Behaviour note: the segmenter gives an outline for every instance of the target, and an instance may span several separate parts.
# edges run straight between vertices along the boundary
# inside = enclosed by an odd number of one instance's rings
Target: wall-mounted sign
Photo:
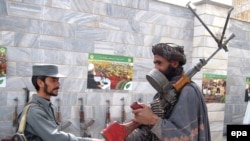
[[[209,103],[214,102],[219,103],[223,103],[225,102],[226,88],[226,75],[210,74],[203,74],[202,85],[202,91],[205,98],[205,101]]]
[[[6,64],[7,60],[6,58],[7,48],[0,46],[0,87],[6,87],[6,70],[7,66]]]
[[[245,102],[246,102],[250,101],[250,77],[246,77],[246,83],[245,96]]]
[[[127,90],[131,90],[132,86],[133,70],[133,59],[132,57],[122,56],[113,55],[101,54],[89,53],[88,62],[89,62],[88,67],[88,77],[87,88],[92,89],[112,89]]]

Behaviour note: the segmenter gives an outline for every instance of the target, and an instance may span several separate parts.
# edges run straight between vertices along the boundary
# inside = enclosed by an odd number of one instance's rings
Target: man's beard
[[[47,95],[52,96],[57,96],[57,94],[52,92],[54,91],[52,90],[55,90],[60,89],[58,87],[53,89],[49,92],[48,89],[48,87],[45,83],[44,91]]]
[[[177,76],[181,74],[183,70],[182,67],[179,67],[175,68],[170,65],[169,66],[167,69],[167,71],[166,69],[163,73],[167,78],[170,82],[171,81],[173,77]]]

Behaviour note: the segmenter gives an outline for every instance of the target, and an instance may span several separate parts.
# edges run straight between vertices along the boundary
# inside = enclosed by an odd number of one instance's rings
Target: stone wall
[[[153,96],[155,91],[146,80],[145,76],[153,67],[151,48],[153,44],[161,42],[171,42],[185,46],[185,50],[188,58],[191,58],[193,33],[193,14],[186,8],[171,5],[151,0],[145,0],[141,1],[129,0],[122,1],[118,0],[14,0],[0,0],[0,44],[8,48],[7,57],[7,86],[0,89],[0,138],[13,134],[12,123],[12,114],[14,110],[15,103],[14,98],[19,98],[18,112],[20,112],[25,102],[25,91],[22,89],[26,87],[33,93],[35,92],[30,80],[31,72],[31,65],[39,63],[50,63],[59,65],[61,72],[68,77],[61,80],[61,90],[58,97],[62,101],[61,109],[63,122],[72,121],[72,125],[64,130],[79,135],[79,118],[78,113],[80,104],[78,98],[82,97],[84,101],[85,120],[88,121],[93,117],[96,121],[89,129],[89,133],[94,137],[101,137],[100,132],[105,126],[105,113],[107,106],[106,101],[108,98],[111,102],[111,119],[120,121],[120,114],[122,102],[120,100],[123,96],[125,100],[125,108],[128,122],[131,118],[130,104],[140,98],[147,103],[151,102]],[[105,91],[86,89],[87,67],[87,63],[88,53],[101,53],[115,55],[130,56],[134,57],[134,65],[133,88],[131,91]],[[51,100],[55,103],[55,98]]]
[[[126,120],[129,121],[132,115],[129,105],[140,97],[144,103],[150,103],[155,91],[145,79],[145,75],[153,68],[151,48],[152,45],[161,42],[172,42],[184,46],[188,61],[185,70],[187,70],[198,62],[200,58],[206,57],[218,47],[214,41],[197,20],[189,9],[153,0],[136,1],[132,0],[38,0],[0,0],[0,45],[7,47],[7,87],[0,87],[0,139],[13,134],[12,121],[12,114],[14,111],[15,104],[14,98],[18,98],[18,112],[20,112],[25,102],[25,91],[22,89],[28,87],[32,94],[36,92],[30,81],[31,71],[31,65],[39,63],[49,63],[59,65],[61,72],[68,77],[61,79],[61,90],[58,98],[60,98],[62,103],[61,108],[63,122],[71,121],[72,123],[65,131],[70,132],[76,135],[80,135],[78,110],[80,106],[78,99],[82,97],[84,101],[85,120],[88,121],[93,117],[96,121],[89,129],[89,133],[94,137],[101,137],[100,131],[105,127],[105,113],[107,106],[106,101],[108,98],[111,102],[111,119],[120,121],[120,114],[122,102],[120,100],[123,96],[125,100]],[[228,75],[226,104],[208,104],[213,139],[221,140],[224,111],[225,106],[225,125],[237,121],[241,123],[246,106],[243,102],[244,81],[246,76],[249,76],[249,56],[249,23],[241,22],[237,20],[231,19],[229,25],[229,31],[236,34],[236,38],[229,43],[229,52],[225,52],[221,51],[210,63],[194,76],[194,80],[201,86],[202,73],[206,72],[220,74],[224,74]],[[133,87],[131,91],[120,91],[116,90],[106,91],[86,89],[88,53],[101,53],[115,55],[130,56],[134,57],[134,66]],[[229,7],[215,3],[207,1],[197,4],[197,12],[211,29],[214,34],[223,26],[227,11]],[[55,97],[51,101],[55,103]]]
[[[227,89],[227,93],[225,109],[224,126],[224,134],[226,134],[226,125],[229,124],[242,124],[244,115],[246,110],[247,103],[243,101],[245,100],[244,99],[246,84],[246,77],[250,76],[249,68],[250,70],[250,58],[248,54],[250,53],[250,28],[250,23],[248,22],[241,22],[237,20],[233,19],[231,21],[231,26],[230,30],[236,34],[236,38],[230,43],[230,48],[228,62],[228,66]]]

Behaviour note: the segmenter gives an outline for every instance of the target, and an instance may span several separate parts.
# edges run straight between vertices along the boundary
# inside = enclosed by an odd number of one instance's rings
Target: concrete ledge
[[[224,120],[224,111],[219,111],[217,112],[208,112],[208,117],[210,122],[216,121],[220,121],[223,122]]]
[[[223,131],[223,127],[224,123],[220,121],[221,122],[212,122],[208,123],[210,124],[210,131],[212,132],[216,131],[215,132],[221,131],[222,132]]]
[[[207,103],[208,112],[219,111],[224,111],[225,107],[225,103]]]
[[[226,141],[226,139],[223,135],[223,134],[222,130],[221,132],[211,132],[211,141]]]

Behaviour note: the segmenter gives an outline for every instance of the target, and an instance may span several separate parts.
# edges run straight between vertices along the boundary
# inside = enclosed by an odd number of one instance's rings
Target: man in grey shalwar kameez
[[[182,89],[178,95],[178,99],[174,106],[172,111],[168,115],[167,112],[170,109],[163,109],[164,113],[162,117],[160,117],[156,114],[153,111],[150,107],[142,103],[140,104],[143,108],[131,111],[135,114],[133,120],[134,121],[142,125],[132,132],[126,139],[126,141],[152,141],[156,140],[169,141],[211,141],[210,130],[207,112],[207,108],[200,90],[194,82],[190,83],[185,85]],[[175,46],[171,46],[167,43],[160,43],[152,47],[152,51],[154,55],[154,59],[155,69],[156,69],[163,73],[170,82],[173,83],[178,80],[178,79],[183,72],[183,66],[186,62],[186,56],[185,58],[183,47],[177,45]],[[154,98],[154,99],[158,98],[162,94],[157,93]]]

